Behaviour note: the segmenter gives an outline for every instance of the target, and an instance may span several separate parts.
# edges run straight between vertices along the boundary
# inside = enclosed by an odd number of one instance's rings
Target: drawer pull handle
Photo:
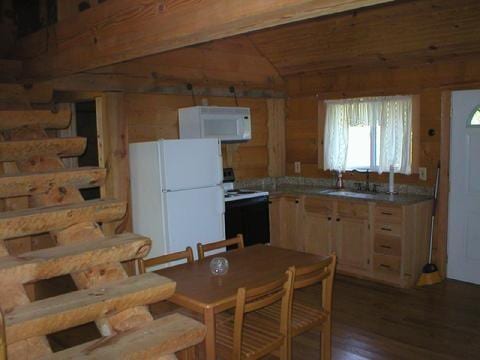
[[[389,269],[391,268],[391,266],[384,264],[380,264],[380,268],[381,267]]]
[[[332,220],[332,217],[327,217],[327,220],[330,221]]]
[[[339,222],[340,220],[340,218],[336,218],[336,221]]]
[[[380,247],[388,249],[391,249],[391,246],[387,245],[380,245]]]
[[[392,229],[385,227],[381,227],[381,230],[388,231],[392,231]]]
[[[393,213],[389,212],[382,211],[381,214],[386,215],[393,215]]]

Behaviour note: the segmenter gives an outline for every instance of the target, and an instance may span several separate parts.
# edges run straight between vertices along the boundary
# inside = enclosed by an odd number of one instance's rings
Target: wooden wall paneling
[[[268,125],[268,175],[272,177],[283,176],[285,175],[285,119],[285,108],[286,104],[284,99],[267,99]]]
[[[459,56],[454,60],[407,66],[389,69],[382,68],[368,69],[350,69],[332,72],[312,73],[285,77],[288,96],[297,97],[316,95],[322,98],[348,98],[358,96],[393,95],[411,93],[416,93],[429,88],[458,88],[462,86],[476,85],[480,84],[480,68],[478,64],[480,60],[480,56],[476,54],[466,56]]]
[[[326,113],[326,106],[324,100],[318,100],[318,106],[317,129],[318,134],[317,151],[317,162],[319,170],[324,168],[324,135],[325,131]]]
[[[441,167],[440,170],[440,180],[438,198],[438,202],[434,235],[435,256],[434,261],[438,267],[440,274],[446,278],[447,256],[448,215],[448,203],[450,187],[449,171],[450,161],[450,149],[451,99],[451,91],[442,91],[441,96],[441,135],[440,158]]]
[[[432,63],[480,52],[480,35],[477,29],[477,19],[480,12],[480,3],[475,0],[423,0],[398,2],[347,13],[291,24],[276,28],[256,32],[249,37],[278,70],[281,75],[287,75],[318,71],[343,71],[353,68],[391,68],[416,63]]]
[[[129,142],[153,141],[160,139],[175,139],[179,137],[178,128],[178,108],[192,106],[194,102],[191,96],[181,96],[149,94],[135,94],[127,93],[125,97],[125,115],[127,119],[128,127]],[[245,143],[225,145],[222,146],[224,165],[234,167],[237,179],[268,176],[268,117],[267,104],[265,99],[238,98],[238,105],[250,107],[252,116],[252,140]],[[204,98],[210,105],[223,106],[236,106],[235,100],[231,97],[206,97]],[[200,104],[203,98],[196,98],[196,104]]]
[[[24,77],[29,78],[50,78],[66,75],[161,52],[287,23],[386,2],[391,0],[345,0],[337,1],[281,0],[265,3],[251,0],[234,3],[209,0],[200,3],[192,0],[182,1],[171,0],[160,4],[155,0],[144,2],[127,0],[107,1],[93,9],[89,9],[79,14],[24,38],[20,41],[16,54],[23,59],[29,59],[24,62]],[[49,38],[48,33],[55,33],[55,38]]]
[[[311,165],[316,169],[318,156],[317,152],[318,132],[318,99],[313,96],[299,98],[289,98],[287,102],[286,140],[286,160],[287,166],[286,171],[287,175],[297,175],[308,176],[307,168]],[[293,172],[293,163],[297,161],[301,162],[301,173],[297,174]]]
[[[99,158],[99,166],[107,169],[107,174],[105,183],[101,188],[101,194],[102,198],[114,198],[119,200],[128,201],[130,188],[129,174],[128,145],[128,131],[127,120],[124,110],[124,93],[105,93],[102,97],[96,98],[97,125]],[[122,220],[102,225],[105,235],[110,235],[122,233],[131,227],[129,223],[130,216],[126,215]]]
[[[7,82],[5,83],[15,82],[21,75],[22,68],[22,64],[20,61],[7,59],[0,59],[0,82]],[[6,36],[6,32],[2,31],[2,40],[6,38],[3,37]]]

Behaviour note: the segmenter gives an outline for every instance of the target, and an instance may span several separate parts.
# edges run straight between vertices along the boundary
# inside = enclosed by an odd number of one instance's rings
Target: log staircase
[[[1,328],[0,358],[19,359],[96,358],[100,359],[172,358],[174,353],[203,341],[205,330],[202,324],[180,314],[175,314],[154,320],[146,305],[166,299],[173,294],[176,285],[173,281],[152,273],[129,277],[120,262],[144,257],[150,251],[150,239],[134,234],[105,235],[99,224],[118,220],[125,216],[126,206],[124,202],[108,199],[84,201],[79,189],[104,185],[106,169],[90,168],[65,169],[61,158],[81,155],[87,143],[83,138],[58,138],[47,135],[46,129],[58,129],[67,127],[70,120],[70,111],[63,109],[54,114],[48,111],[0,111],[0,307],[3,313]],[[50,334],[94,321],[102,338],[54,353],[46,336]],[[69,274],[79,290],[31,302],[32,295],[27,293],[28,284]],[[41,245],[26,251],[19,251],[8,242],[21,242],[30,244],[33,239]],[[41,243],[45,237],[46,233],[56,246],[44,247]]]

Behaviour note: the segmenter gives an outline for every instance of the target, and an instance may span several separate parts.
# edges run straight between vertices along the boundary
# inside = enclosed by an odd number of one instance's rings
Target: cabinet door
[[[343,217],[336,219],[336,247],[338,254],[338,262],[340,267],[365,270],[368,270],[370,261],[369,256],[370,252],[369,241],[369,231],[368,220],[356,218]]]
[[[281,219],[284,226],[284,234],[282,234],[284,241],[282,247],[289,249],[303,251],[303,243],[302,238],[298,224],[299,203],[299,199],[295,197],[287,197],[282,197],[282,205],[281,209],[282,213]]]
[[[331,253],[332,249],[332,217],[327,215],[310,212],[305,212],[302,223],[304,239],[304,251],[310,253],[318,255],[327,255]]]
[[[282,232],[281,209],[281,198],[277,197],[271,197],[269,203],[269,218],[270,226],[269,224],[270,230],[270,244],[274,246],[281,247],[282,245]]]

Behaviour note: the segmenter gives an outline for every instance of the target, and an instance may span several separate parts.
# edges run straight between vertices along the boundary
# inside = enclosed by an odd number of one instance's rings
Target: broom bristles
[[[435,270],[435,272],[426,273],[422,273],[419,278],[417,284],[417,286],[422,286],[431,285],[442,282],[442,279],[439,272]]]

